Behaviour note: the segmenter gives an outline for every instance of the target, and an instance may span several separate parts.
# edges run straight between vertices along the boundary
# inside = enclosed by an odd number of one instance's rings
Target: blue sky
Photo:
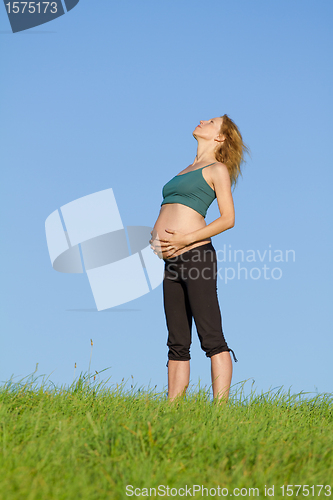
[[[245,391],[255,387],[259,392],[281,386],[292,391],[332,392],[332,205],[331,200],[332,172],[331,143],[332,127],[332,3],[305,1],[168,1],[89,2],[81,0],[73,10],[50,23],[12,35],[4,7],[0,19],[1,67],[1,152],[3,172],[1,187],[2,221],[2,353],[0,380],[17,380],[33,372],[39,362],[37,375],[44,374],[57,385],[71,385],[76,361],[77,373],[88,370],[91,338],[94,344],[90,371],[111,367],[100,376],[114,385],[124,379],[139,386],[167,388],[167,333],[163,308],[162,285],[143,297],[113,309],[97,312],[86,275],[62,274],[52,269],[46,243],[44,224],[47,217],[61,206],[83,196],[112,187],[124,225],[154,225],[160,209],[163,184],[194,161],[197,145],[191,134],[198,121],[227,113],[237,124],[252,153],[234,193],[236,223],[232,229],[212,238],[215,249],[267,252],[264,261],[241,263],[249,270],[269,266],[268,279],[237,278],[237,262],[220,262],[222,277],[226,267],[236,269],[235,280],[218,279],[218,290],[225,336],[240,362],[234,364],[233,383],[237,388],[246,380]],[[190,384],[210,385],[210,362],[201,351],[194,324]],[[294,251],[295,258],[285,262],[268,262],[268,250]],[[214,221],[219,215],[216,199],[208,211],[206,223]],[[282,271],[275,271],[276,280],[269,274],[275,266]]]

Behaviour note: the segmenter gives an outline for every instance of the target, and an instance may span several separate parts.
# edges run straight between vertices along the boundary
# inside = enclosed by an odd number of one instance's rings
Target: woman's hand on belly
[[[184,248],[189,245],[187,234],[177,231],[171,229],[165,228],[164,231],[170,235],[167,239],[165,238],[159,238],[157,235],[149,241],[154,252],[161,258],[165,259],[172,258],[173,254],[180,250]],[[154,232],[152,230],[151,234]]]

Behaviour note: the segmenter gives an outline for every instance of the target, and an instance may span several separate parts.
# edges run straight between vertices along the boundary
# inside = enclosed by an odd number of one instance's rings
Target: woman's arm
[[[224,164],[218,163],[211,171],[211,177],[213,182],[219,209],[221,216],[211,223],[206,226],[191,233],[185,235],[187,245],[190,245],[196,242],[203,240],[221,233],[222,232],[233,227],[235,223],[235,213],[231,189],[231,185],[229,173],[226,166]]]

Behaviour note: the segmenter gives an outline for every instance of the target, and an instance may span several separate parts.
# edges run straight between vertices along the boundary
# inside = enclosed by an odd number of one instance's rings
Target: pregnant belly
[[[193,232],[206,226],[205,219],[198,213],[189,207],[179,204],[166,204],[161,207],[160,213],[153,229],[152,237],[153,240],[157,239],[170,239],[171,235],[164,230],[167,228],[186,234]],[[193,248],[207,243],[211,241],[211,237],[206,239],[196,242],[181,249],[174,253],[173,257],[181,254]],[[157,253],[159,257],[164,259],[167,258],[165,251]]]

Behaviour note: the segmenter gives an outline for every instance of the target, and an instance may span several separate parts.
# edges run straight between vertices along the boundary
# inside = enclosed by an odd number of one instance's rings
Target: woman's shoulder
[[[217,161],[212,165],[212,169],[213,168],[217,170],[220,170],[227,169],[227,168],[226,164],[225,164],[221,162]]]
[[[216,162],[212,167],[211,172],[210,170],[211,178],[212,180],[214,185],[219,184],[222,182],[224,184],[230,184],[230,175],[227,167],[224,163],[220,162]]]
[[[225,175],[229,175],[229,172],[227,167],[226,164],[225,164],[221,162],[217,162],[212,165],[210,172],[213,174],[221,176]]]

